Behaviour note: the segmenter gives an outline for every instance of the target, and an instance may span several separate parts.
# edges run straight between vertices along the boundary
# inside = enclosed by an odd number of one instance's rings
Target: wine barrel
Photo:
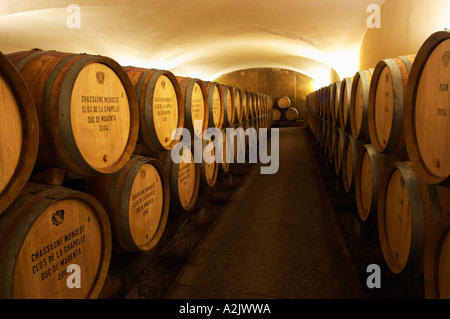
[[[136,91],[139,109],[139,142],[143,144],[145,148],[151,152],[157,152],[171,150],[178,141],[174,139],[172,134],[175,129],[183,127],[184,123],[184,107],[181,89],[176,77],[170,72],[165,70],[148,69],[133,67],[126,67],[124,68],[132,83]]]
[[[95,198],[84,193],[59,186],[47,186],[39,184],[28,183],[19,197],[2,216],[0,223],[0,275],[0,298],[27,299],[70,299],[97,298],[103,286],[108,272],[112,248],[111,230],[109,220],[104,208]],[[71,263],[79,266],[79,288],[70,288],[67,284],[70,275],[66,270]]]
[[[350,118],[350,110],[351,94],[353,77],[346,77],[341,83],[340,99],[339,108],[339,120],[340,128],[346,132],[350,132],[351,130],[350,123],[351,125]]]
[[[235,124],[240,123],[242,122],[243,118],[243,102],[242,89],[237,87],[232,87],[232,95],[234,99],[235,109]]]
[[[291,101],[289,97],[285,96],[284,96],[280,98],[279,98],[277,102],[277,106],[281,109],[286,109],[290,107],[291,105]]]
[[[346,192],[353,191],[355,186],[356,170],[357,161],[361,150],[360,146],[355,138],[351,134],[347,134],[344,143],[343,147],[342,160],[342,176],[344,188]]]
[[[249,118],[254,118],[256,116],[255,111],[256,100],[256,96],[255,92],[249,91],[248,90],[249,102],[249,114],[250,114]]]
[[[242,96],[243,114],[242,119],[243,121],[247,121],[250,117],[250,111],[249,106],[250,108],[249,102],[250,104],[249,97],[249,92],[246,90],[242,90]]]
[[[357,161],[355,175],[355,196],[358,214],[358,218],[360,222],[369,224],[376,225],[376,219],[378,203],[378,195],[380,187],[380,182],[385,169],[389,166],[389,159],[388,155],[377,153],[371,144],[367,144],[363,146],[362,151]]]
[[[256,92],[255,94],[256,98],[256,103],[255,107],[256,105],[255,111],[256,109],[256,116],[260,116],[261,114],[261,98],[260,93]]]
[[[233,97],[233,92],[231,87],[226,85],[221,85],[222,92],[224,104],[224,127],[231,127],[235,122],[235,101]]]
[[[411,70],[405,98],[404,123],[405,139],[409,158],[417,173],[423,180],[431,184],[441,184],[450,185],[450,115],[448,102],[450,95],[449,89],[450,75],[449,61],[450,51],[450,31],[442,31],[433,34],[425,41],[419,50]]]
[[[204,81],[195,78],[183,77],[177,77],[180,84],[180,87],[183,94],[184,108],[185,106],[184,115],[185,117],[184,122],[184,127],[190,132],[192,141],[195,135],[196,136],[201,138],[203,134],[209,126],[209,112],[208,95]],[[199,125],[195,127],[196,120]]]
[[[345,140],[346,134],[342,129],[338,127],[337,131],[333,131],[333,134],[337,134],[333,137],[334,143],[334,162],[335,174],[340,177],[342,169],[342,164],[343,148]]]
[[[219,166],[219,172],[222,173],[228,173],[230,169],[230,165],[231,161],[228,159],[231,154],[227,154],[228,149],[227,145],[228,143],[226,129],[222,127],[221,133],[222,131],[222,140],[215,140],[216,149],[217,148],[221,146],[222,146],[222,161]],[[222,143],[217,143],[220,142]]]
[[[13,53],[7,55],[26,82],[32,95],[38,115],[40,129],[39,140],[39,149],[36,161],[36,170],[58,167],[65,170],[67,178],[81,178],[104,174],[114,173],[124,166],[131,156],[136,145],[139,131],[139,119],[136,93],[130,80],[123,68],[115,61],[107,57],[82,54],[76,54],[53,51],[33,50]]]
[[[403,130],[404,97],[411,67],[414,60],[414,56],[408,56],[383,60],[378,63],[374,70],[371,82],[369,94],[369,109],[368,117],[369,131],[371,143],[377,152],[392,155],[401,155],[406,153],[405,138]]]
[[[280,121],[283,115],[281,111],[282,110],[276,109],[274,109],[273,112],[273,119],[275,122]]]
[[[164,163],[164,166],[168,175],[170,184],[170,209],[179,214],[192,211],[195,207],[198,197],[200,185],[200,165],[194,162],[194,154],[188,147],[181,147],[183,143],[180,143],[168,153]]]
[[[334,158],[335,160],[334,154],[336,147],[336,140],[338,137],[338,128],[334,125],[331,123],[329,123],[329,143],[328,160],[330,164],[333,164]]]
[[[132,156],[128,163],[119,171],[113,174],[98,176],[87,181],[85,191],[96,198],[105,208],[110,220],[112,231],[114,249],[119,252],[143,252],[152,250],[159,242],[167,222],[170,203],[170,194],[169,181],[163,165],[156,159],[139,156]]]
[[[340,95],[341,89],[341,82],[339,81],[335,81],[332,85],[330,93],[330,99],[331,121],[334,125],[339,126],[340,116],[339,109],[340,101],[341,93]]]
[[[286,109],[284,116],[285,116],[286,120],[292,122],[297,120],[298,118],[298,111],[297,109],[293,107],[288,107],[290,108]]]
[[[450,299],[450,282],[448,276],[450,264],[449,257],[450,242],[449,238],[450,224],[450,188],[446,187],[436,186],[436,190],[439,198],[439,206],[441,213],[441,217],[440,218],[433,227],[431,235],[425,250],[424,282],[425,296],[428,299]]]
[[[220,88],[220,84],[216,82],[206,82],[206,89],[208,94],[209,116],[209,127],[216,127],[219,131],[222,127],[224,122],[224,103],[222,94],[222,90]]]
[[[37,156],[39,140],[39,125],[34,103],[28,88],[26,84],[12,63],[8,60],[4,54],[0,52],[0,168],[0,214],[15,200],[27,182],[33,170]]]
[[[373,68],[368,70],[358,71],[353,78],[350,103],[350,122],[351,132],[354,138],[365,143],[370,141],[370,137],[368,125],[368,105],[370,85],[373,72]]]
[[[202,141],[202,162],[200,165],[200,188],[213,188],[216,184],[218,176],[219,168],[219,164],[216,160],[215,150],[215,146],[214,142],[210,139]]]
[[[389,166],[383,174],[380,186],[377,219],[378,217],[378,230],[383,256],[389,269],[395,274],[423,275],[424,250],[425,244],[429,239],[432,227],[436,223],[440,216],[437,194],[435,187],[424,182],[418,178],[409,162],[398,162]]]

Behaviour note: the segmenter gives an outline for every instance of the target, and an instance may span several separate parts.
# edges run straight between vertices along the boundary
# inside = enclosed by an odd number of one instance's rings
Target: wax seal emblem
[[[57,210],[52,216],[52,223],[56,226],[61,225],[64,219],[64,210]]]
[[[99,84],[103,84],[104,82],[105,76],[104,72],[99,71],[99,72],[96,73],[96,77],[97,81]]]
[[[444,68],[448,67],[450,58],[450,51],[445,51],[442,55],[443,66]]]

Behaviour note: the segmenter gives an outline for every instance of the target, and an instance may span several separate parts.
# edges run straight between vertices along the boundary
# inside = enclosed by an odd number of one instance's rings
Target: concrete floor
[[[365,298],[364,291],[335,216],[305,129],[300,127],[280,128],[280,162],[279,171],[272,175],[260,175],[260,165],[254,165],[242,183],[235,191],[223,210],[188,260],[165,297],[171,299],[207,298],[212,299],[332,299]]]

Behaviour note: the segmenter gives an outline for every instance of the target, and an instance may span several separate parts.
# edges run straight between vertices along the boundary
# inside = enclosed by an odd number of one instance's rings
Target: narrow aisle
[[[237,299],[258,298],[308,299],[351,298],[365,298],[364,293],[334,213],[318,169],[317,163],[308,140],[306,129],[298,127],[280,129],[280,164],[278,172],[272,175],[261,175],[259,164],[253,167],[243,182],[236,190],[204,238],[193,253],[166,296],[168,298],[233,298]]]

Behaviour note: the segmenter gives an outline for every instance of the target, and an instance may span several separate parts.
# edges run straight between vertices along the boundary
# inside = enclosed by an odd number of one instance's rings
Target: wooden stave
[[[0,291],[0,298],[5,299],[13,299],[13,275],[15,267],[15,261],[14,257],[18,255],[21,247],[25,240],[27,232],[31,230],[33,224],[45,210],[49,206],[61,200],[72,199],[78,199],[84,201],[95,209],[99,219],[99,223],[103,237],[102,237],[100,265],[96,275],[95,280],[90,288],[86,299],[94,299],[98,298],[105,282],[109,268],[112,252],[112,240],[111,229],[108,217],[104,208],[95,198],[85,193],[60,186],[54,186],[30,182],[23,189],[19,197],[8,209],[0,220],[0,240],[3,244],[0,247],[0,267],[4,270],[0,276],[0,281],[3,287]]]
[[[31,175],[34,168],[39,146],[39,126],[37,114],[31,94],[27,85],[15,67],[4,54],[0,52],[0,74],[4,80],[8,83],[11,90],[21,110],[20,114],[25,125],[22,125],[22,131],[23,141],[18,162],[14,171],[9,181],[0,193],[0,214],[10,206],[18,196],[25,186]]]
[[[137,98],[130,80],[121,66],[114,60],[108,57],[52,51],[45,51],[37,49],[12,53],[7,56],[24,78],[30,90],[35,104],[39,122],[39,148],[35,167],[36,171],[56,167],[67,171],[65,178],[72,179],[77,179],[95,176],[95,175],[113,173],[122,168],[131,156],[137,142],[139,126]],[[125,89],[128,99],[130,114],[130,126],[129,137],[124,151],[121,158],[114,164],[105,169],[95,169],[83,159],[82,155],[78,149],[72,133],[68,132],[70,125],[57,121],[59,104],[69,109],[70,101],[69,93],[74,82],[77,73],[90,63],[96,63],[105,64],[118,76]],[[51,63],[46,64],[46,68],[38,68],[41,76],[37,77],[23,73],[26,68],[36,62],[35,58],[46,57]],[[53,95],[56,86],[57,96]],[[59,129],[60,124],[63,131]]]
[[[450,186],[450,176],[438,176],[430,171],[423,162],[418,146],[414,122],[415,124],[415,110],[416,94],[422,73],[429,56],[433,53],[434,49],[444,41],[449,39],[450,35],[449,30],[435,32],[427,38],[420,48],[417,54],[411,69],[410,76],[407,86],[405,95],[404,116],[404,120],[405,140],[407,152],[410,160],[420,178],[430,184],[439,185]]]
[[[174,140],[170,145],[166,147],[161,144],[157,136],[153,120],[153,99],[156,83],[160,76],[164,76],[168,77],[172,84],[176,94],[178,105],[178,129],[184,126],[184,102],[183,97],[179,83],[175,76],[172,72],[165,70],[151,69],[147,69],[135,67],[126,67],[124,68],[132,83],[135,89],[138,101],[139,115],[139,131],[138,142],[144,145],[147,150],[151,152],[158,152],[171,150],[178,141],[179,140]]]

